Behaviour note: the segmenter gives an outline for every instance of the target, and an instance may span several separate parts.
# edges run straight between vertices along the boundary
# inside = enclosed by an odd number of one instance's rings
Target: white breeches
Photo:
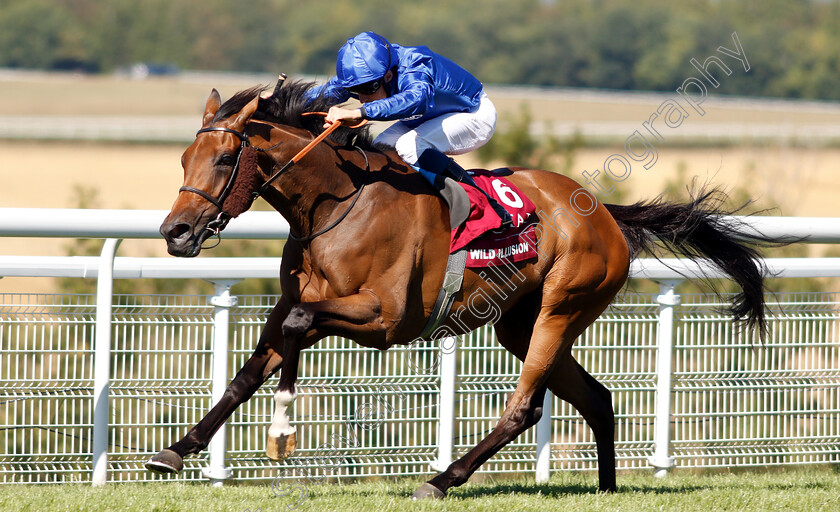
[[[374,144],[386,148],[394,148],[402,159],[410,165],[416,164],[419,156],[427,149],[432,148],[450,155],[465,154],[489,142],[496,128],[496,108],[485,93],[482,93],[480,104],[471,112],[445,114],[431,119],[411,129],[402,122],[397,122],[384,131],[375,139]]]

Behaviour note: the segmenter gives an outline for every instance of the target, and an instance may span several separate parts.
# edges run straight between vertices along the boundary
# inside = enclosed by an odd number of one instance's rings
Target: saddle
[[[454,228],[462,225],[468,218],[470,214],[471,205],[469,196],[465,189],[452,177],[441,174],[436,174],[432,185],[438,194],[442,197],[449,207],[450,225]]]
[[[451,231],[450,246],[450,254],[462,249],[468,249],[470,256],[466,266],[485,266],[522,261],[536,256],[535,221],[536,207],[531,200],[506,177],[513,173],[508,169],[485,170],[481,169],[473,169],[468,171],[479,190],[465,183],[456,183],[467,195],[469,202],[469,214],[466,221]],[[502,220],[496,210],[490,206],[490,200],[494,200],[508,212],[513,224],[502,229]]]
[[[536,207],[506,176],[513,173],[508,169],[498,169],[493,171],[474,169],[468,171],[476,187],[447,177],[439,176],[441,185],[438,189],[450,205],[450,217],[453,217],[449,253],[443,283],[427,323],[419,336],[420,339],[437,339],[437,330],[448,314],[455,297],[461,288],[465,268],[488,267],[505,265],[537,258],[536,219]],[[491,199],[506,209],[512,220],[512,225],[501,230],[502,218],[489,203]],[[467,214],[463,220],[458,220],[464,213],[465,208]]]

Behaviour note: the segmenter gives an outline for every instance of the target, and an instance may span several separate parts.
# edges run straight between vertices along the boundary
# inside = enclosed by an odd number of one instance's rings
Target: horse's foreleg
[[[275,410],[268,431],[266,446],[266,454],[270,459],[279,461],[288,457],[294,452],[297,443],[295,427],[291,425],[287,410],[296,397],[294,384],[297,378],[302,339],[298,333],[288,328],[285,321],[283,325],[284,340],[282,357],[284,362],[278,385],[274,392]],[[299,317],[299,309],[295,305],[290,316],[292,320],[291,324],[295,325],[295,319]]]
[[[151,458],[145,465],[147,469],[162,473],[177,473],[183,468],[183,457],[200,452],[209,444],[210,440],[238,406],[248,400],[259,388],[267,380],[278,370],[283,359],[276,349],[281,338],[280,327],[290,308],[282,302],[273,309],[254,352],[232,380],[219,401],[182,439]]]
[[[296,397],[295,384],[297,379],[300,351],[325,336],[337,335],[355,339],[360,335],[369,335],[384,332],[379,299],[373,293],[361,292],[355,295],[323,301],[300,303],[292,307],[282,326],[284,340],[282,358],[284,362],[278,385],[274,393],[275,411],[268,432],[266,451],[268,457],[274,460],[281,460],[292,454],[296,447],[296,429],[291,425],[287,410]]]

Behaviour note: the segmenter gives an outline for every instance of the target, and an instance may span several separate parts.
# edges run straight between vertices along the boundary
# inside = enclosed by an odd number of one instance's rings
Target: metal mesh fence
[[[716,306],[703,296],[685,296],[680,311],[674,354],[673,454],[679,466],[707,467],[756,466],[837,462],[840,458],[840,351],[838,294],[780,294],[771,308],[769,339],[763,345],[735,330],[725,317],[714,311]]]
[[[778,295],[772,305],[771,336],[763,346],[733,331],[718,299],[705,295],[685,295],[677,308],[673,382],[672,453],[679,467],[720,467],[838,462],[840,450],[840,313],[837,293]],[[279,466],[263,456],[266,431],[272,413],[274,377],[228,421],[227,463],[237,479],[296,478],[315,466],[335,477],[431,474],[429,463],[436,459],[439,377],[415,372],[406,363],[407,351],[400,347],[384,352],[360,347],[345,339],[328,338],[303,352],[292,420],[298,431],[298,452]],[[94,297],[85,295],[0,294],[0,483],[46,483],[90,480],[93,379]],[[189,457],[178,477],[160,477],[143,470],[144,460],[183,436],[210,408],[213,308],[205,296],[147,295],[114,297],[109,448],[109,480],[200,479],[208,456]],[[575,358],[612,392],[617,424],[616,448],[619,469],[650,469],[647,459],[652,453],[656,372],[657,304],[653,295],[625,293],[576,343]],[[521,363],[496,342],[489,326],[459,338],[454,455],[464,454],[494,427],[517,380]],[[595,469],[597,460],[591,431],[567,403],[554,399],[552,419],[552,469]],[[249,357],[276,296],[239,296],[239,305],[231,311],[229,376]],[[484,472],[534,471],[536,439],[532,428],[481,467]],[[429,343],[414,351],[422,357],[434,357],[438,345]],[[325,459],[325,445],[334,447]]]

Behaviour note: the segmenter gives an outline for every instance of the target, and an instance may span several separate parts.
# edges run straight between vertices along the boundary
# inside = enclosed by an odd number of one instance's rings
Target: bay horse
[[[267,320],[254,352],[229,384],[221,400],[182,438],[147,461],[147,468],[159,472],[180,472],[185,456],[202,451],[230,414],[276,372],[280,371],[266,451],[270,458],[280,461],[294,450],[297,436],[286,411],[294,398],[300,352],[324,337],[338,335],[380,350],[412,343],[425,326],[442,284],[449,251],[450,229],[447,206],[421,175],[405,165],[394,151],[375,148],[366,129],[339,128],[325,140],[312,145],[313,139],[324,131],[323,119],[302,114],[326,111],[332,104],[324,98],[307,99],[305,93],[314,84],[297,81],[276,88],[269,96],[261,86],[238,92],[223,104],[215,88],[207,100],[201,129],[183,154],[184,184],[160,229],[171,255],[191,257],[199,253],[205,240],[220,231],[229,219],[248,209],[256,191],[289,222],[291,234],[283,250],[280,276],[282,295]],[[419,488],[414,498],[443,498],[450,487],[462,485],[490,457],[538,421],[546,389],[578,409],[596,438],[600,491],[615,491],[614,414],[610,393],[571,356],[573,343],[603,312],[627,281],[630,261],[644,251],[655,251],[658,241],[675,254],[693,259],[708,258],[743,289],[730,306],[733,316],[751,329],[765,332],[762,264],[756,247],[769,240],[757,234],[749,235],[717,217],[723,212],[721,192],[705,192],[682,204],[657,199],[625,206],[600,203],[574,180],[549,171],[518,168],[509,171],[509,179],[538,206],[539,258],[499,267],[491,273],[468,268],[450,311],[460,311],[459,319],[449,315],[443,325],[457,335],[487,323],[487,311],[498,308],[494,327],[499,343],[523,362],[519,380],[496,427],[469,452]],[[308,144],[312,149],[304,156],[293,157]]]

